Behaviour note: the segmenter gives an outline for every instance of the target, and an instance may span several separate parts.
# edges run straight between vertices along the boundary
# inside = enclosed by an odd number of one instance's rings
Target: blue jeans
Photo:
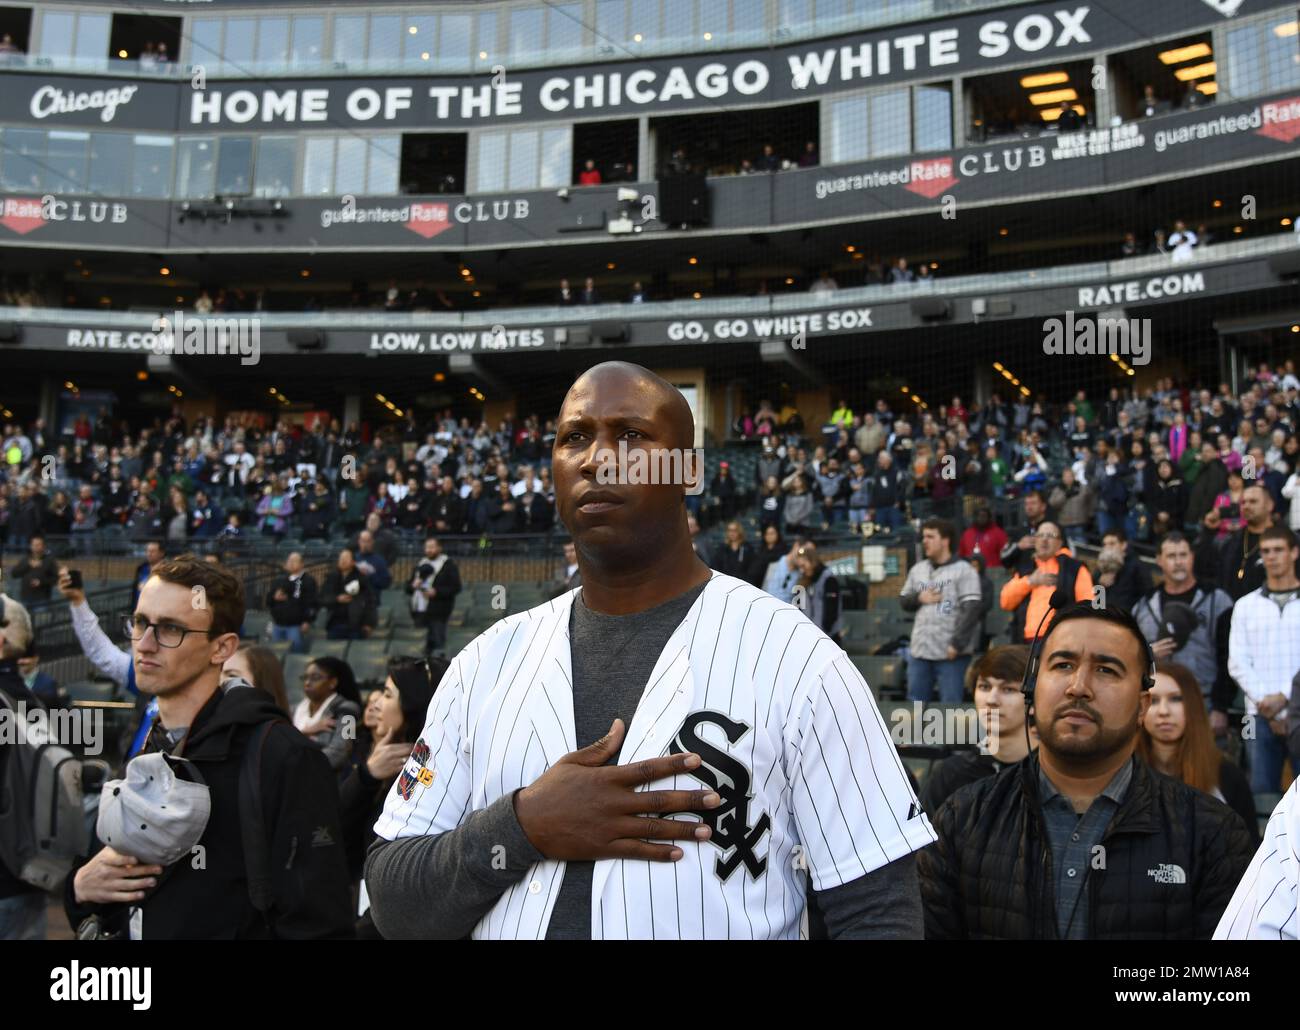
[[[1283,764],[1287,756],[1286,739],[1273,733],[1264,717],[1257,714],[1252,716],[1255,739],[1245,742],[1250,768],[1250,783],[1252,793],[1278,793],[1281,789],[1281,776]]]
[[[272,624],[271,641],[276,642],[288,640],[291,644],[291,653],[305,653],[306,647],[302,630],[300,626],[281,626]]]
[[[0,940],[45,940],[47,933],[47,897],[43,892],[33,891],[6,898],[0,898]]]
[[[938,683],[939,701],[947,703],[960,703],[964,697],[964,679],[966,670],[971,660],[971,655],[962,655],[952,660],[932,660],[920,659],[913,655],[907,662],[908,700],[932,701],[934,684]]]
[[[894,506],[883,506],[875,509],[874,523],[892,529],[898,528],[902,521],[902,517],[898,508]]]

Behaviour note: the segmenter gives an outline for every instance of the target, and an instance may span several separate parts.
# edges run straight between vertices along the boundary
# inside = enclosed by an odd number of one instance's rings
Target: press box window
[[[1300,87],[1300,38],[1295,9],[1291,8],[1285,16],[1274,16],[1258,22],[1229,29],[1226,35],[1227,85],[1228,99],[1234,99]]]
[[[109,55],[114,60],[140,62],[143,69],[153,54],[153,62],[160,52],[165,56],[165,63],[177,62],[181,38],[181,18],[147,14],[133,14],[119,13],[112,16],[109,44]],[[151,67],[158,68],[154,62]]]
[[[109,52],[110,18],[107,14],[73,13],[46,11],[42,13],[39,54],[44,57],[70,59],[79,67],[97,68],[105,66]]]
[[[257,141],[256,158],[254,166],[254,195],[260,197],[283,197],[291,194],[294,175],[296,140],[292,137],[262,137]]]
[[[44,190],[44,162],[47,139],[44,130],[6,128],[0,138],[0,183],[6,188],[24,190]]]
[[[483,133],[478,136],[475,192],[492,192],[565,186],[569,182],[571,155],[570,129],[566,128],[549,129],[523,129]]]
[[[53,193],[83,193],[86,188],[86,172],[89,144],[89,132],[50,130],[48,137],[47,151],[45,157],[46,173],[44,189]]]
[[[0,7],[0,40],[7,36],[15,50],[20,54],[26,54],[29,50],[32,13],[31,8]],[[10,59],[6,54],[0,54],[0,68]]]
[[[177,149],[176,174],[174,197],[185,199],[200,199],[213,197],[216,163],[216,141],[210,137],[183,137],[178,140]]]
[[[170,137],[138,135],[134,137],[132,169],[132,194],[137,197],[164,198],[169,195],[174,140]]]
[[[132,139],[129,135],[117,133],[92,133],[90,137],[88,187],[91,194],[124,198],[130,194],[132,155]]]

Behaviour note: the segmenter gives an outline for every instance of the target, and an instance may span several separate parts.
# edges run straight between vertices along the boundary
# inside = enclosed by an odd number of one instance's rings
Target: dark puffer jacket
[[[1240,819],[1224,804],[1152,769],[1139,759],[1135,765],[1127,796],[1102,837],[1105,867],[1089,869],[1089,939],[1209,939],[1251,859],[1252,846]],[[1039,761],[1036,753],[1016,765],[962,788],[945,802],[932,819],[940,840],[918,854],[927,939],[1057,939],[1051,848],[1046,839],[1038,789]],[[1185,882],[1160,882],[1179,878],[1175,866],[1185,873]]]

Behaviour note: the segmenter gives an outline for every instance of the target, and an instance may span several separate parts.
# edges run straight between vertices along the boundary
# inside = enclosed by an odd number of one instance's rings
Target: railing
[[[845,288],[823,293],[792,293],[759,297],[723,297],[697,301],[682,300],[594,305],[577,309],[557,306],[504,308],[451,314],[352,310],[315,313],[229,312],[211,317],[221,319],[256,314],[260,328],[268,330],[308,327],[324,329],[443,329],[478,328],[508,318],[511,322],[544,325],[615,319],[671,320],[742,314],[746,317],[903,300],[919,296],[964,296],[1079,283],[1094,283],[1190,271],[1202,266],[1271,255],[1300,248],[1300,234],[1289,231],[1255,238],[1216,243],[1194,250],[1189,261],[1174,263],[1164,254],[1008,272],[988,273],[915,282]],[[157,316],[172,315],[172,310],[115,312],[96,310],[0,306],[0,317],[13,321],[104,328],[150,328]]]

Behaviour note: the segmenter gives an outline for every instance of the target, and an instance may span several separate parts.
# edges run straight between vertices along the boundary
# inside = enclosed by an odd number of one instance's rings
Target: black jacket
[[[11,579],[20,583],[18,594],[20,600],[25,604],[49,601],[59,577],[58,563],[54,557],[48,554],[38,562],[33,561],[31,554],[23,556],[11,569],[9,574]]]
[[[377,599],[368,577],[355,568],[345,576],[337,567],[328,574],[321,588],[321,606],[329,611],[327,628],[347,626],[358,632],[363,625],[375,626],[376,622]],[[348,603],[341,603],[336,599],[345,592],[344,587],[352,581],[360,582],[359,592]]]
[[[994,775],[1003,767],[990,755],[986,755],[977,750],[958,751],[944,759],[934,767],[926,778],[921,800],[925,811],[933,816],[947,799],[961,788],[980,779]]]
[[[713,566],[718,572],[753,583],[752,575],[756,549],[750,543],[742,543],[738,550],[724,543],[714,554]]]
[[[195,718],[183,755],[198,766],[211,793],[211,815],[199,845],[203,848],[201,868],[195,868],[198,856],[184,858],[164,871],[159,884],[141,904],[143,939],[258,939],[273,936],[285,939],[343,938],[352,936],[350,893],[339,811],[337,780],[321,752],[289,724],[268,693],[244,685],[216,692]],[[278,723],[267,736],[261,759],[260,781],[273,896],[270,930],[249,897],[239,806],[239,779],[245,748],[257,727],[269,721]],[[73,928],[91,913],[100,913],[107,929],[124,929],[129,915],[126,905],[76,905],[71,874],[65,887],[65,908]],[[144,750],[157,751],[168,742],[157,724]]]
[[[293,627],[314,621],[318,611],[317,588],[314,578],[304,571],[299,577],[296,583],[286,574],[279,575],[272,583],[265,598],[265,604],[275,625],[282,627]],[[277,601],[273,598],[277,590],[283,590],[289,597],[284,601]]]
[[[1127,795],[1103,835],[1104,867],[1088,869],[1089,939],[1209,939],[1252,857],[1251,842],[1239,818],[1222,803],[1136,761]],[[1052,860],[1039,799],[1037,752],[1016,765],[960,789],[932,817],[939,841],[920,852],[918,863],[924,904],[927,939],[1057,939]],[[1162,866],[1178,866],[1185,882],[1158,882],[1154,873]]]
[[[1107,597],[1109,602],[1130,612],[1137,603],[1154,589],[1151,574],[1135,553],[1131,551],[1126,554],[1122,567],[1118,570],[1114,584],[1108,590]]]
[[[427,585],[436,591],[435,596],[428,600],[427,614],[431,618],[446,620],[452,612],[457,594],[461,591],[462,585],[457,565],[449,556],[438,572]],[[432,570],[432,562],[426,558],[421,558],[412,577],[419,576],[422,582],[428,581],[428,575]],[[413,594],[415,587],[408,580],[407,593]]]

